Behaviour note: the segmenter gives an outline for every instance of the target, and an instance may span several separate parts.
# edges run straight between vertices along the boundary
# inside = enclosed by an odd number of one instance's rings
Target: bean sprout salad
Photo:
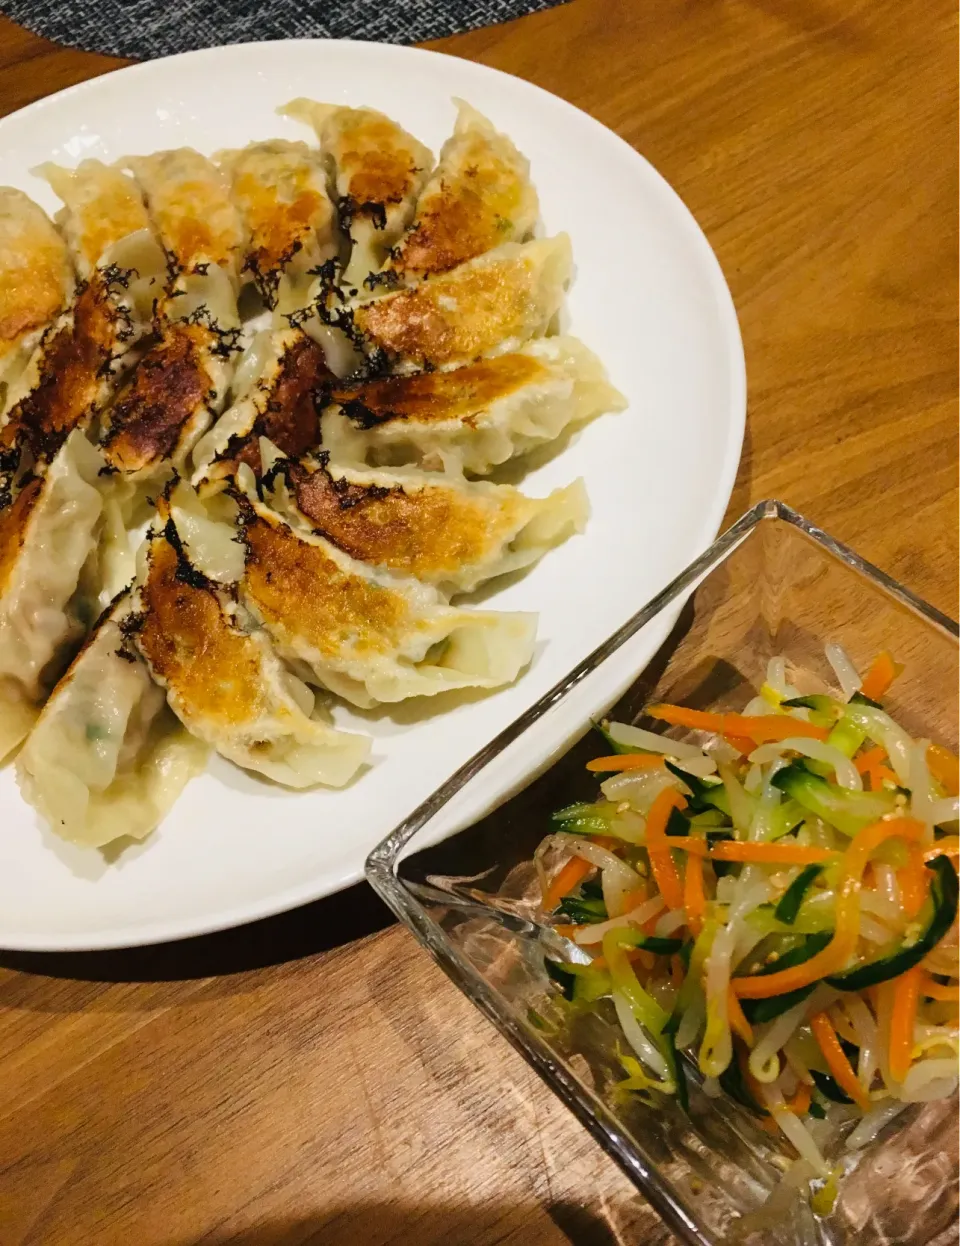
[[[586,766],[601,778],[599,799],[559,809],[535,856],[549,935],[546,962],[549,975],[573,1008],[590,1008],[611,999],[622,1036],[623,1091],[670,1094],[688,1107],[687,1062],[697,1065],[707,1095],[728,1094],[771,1131],[783,1131],[813,1185],[815,1210],[831,1209],[839,1170],[823,1157],[840,1131],[851,1150],[866,1144],[908,1104],[951,1096],[958,1084],[958,758],[935,742],[912,738],[882,707],[881,700],[901,669],[882,652],[862,679],[839,645],[826,650],[843,695],[803,695],[788,682],[785,659],[771,659],[761,691],[740,713],[710,713],[669,704],[650,705],[645,713],[668,727],[687,729],[683,740],[614,721],[599,725],[609,751]]]

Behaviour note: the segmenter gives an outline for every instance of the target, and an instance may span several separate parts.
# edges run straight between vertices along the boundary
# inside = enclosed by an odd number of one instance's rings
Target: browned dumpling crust
[[[336,254],[335,211],[327,191],[326,180],[321,154],[304,143],[278,139],[255,143],[236,151],[222,153],[218,158],[222,167],[231,179],[233,197],[248,233],[244,269],[251,274],[268,308],[276,305],[283,275],[290,269],[304,275]]]
[[[238,278],[245,240],[244,233],[238,212],[230,196],[229,181],[210,160],[188,147],[130,158],[127,162],[143,191],[152,220],[174,265],[182,273],[203,275],[211,263]]]
[[[49,332],[37,365],[37,381],[11,410],[0,432],[0,507],[9,502],[11,486],[27,452],[35,463],[49,462],[75,428],[87,429],[107,400],[113,383],[112,369],[118,348],[122,349],[131,333],[128,312],[114,301],[108,281],[97,275],[82,289],[69,312]]]
[[[543,334],[561,305],[571,269],[570,245],[565,234],[556,238],[524,244],[508,244],[412,288],[394,292],[353,306],[353,328],[365,350],[384,358],[392,368],[403,371],[457,367],[488,354],[510,352],[532,338]]]
[[[160,341],[144,357],[110,409],[110,429],[100,441],[100,447],[108,466],[125,474],[141,473],[167,460],[180,465],[199,432],[210,422],[209,395],[216,392],[216,378],[210,373],[210,356],[219,346],[219,336],[208,325],[179,321],[164,325]]]
[[[71,268],[65,243],[43,210],[21,191],[3,186],[0,190],[0,382],[16,355],[50,323],[63,306],[73,285]]]
[[[525,240],[531,235],[539,213],[538,198],[529,178],[529,164],[506,135],[498,133],[489,121],[469,105],[460,100],[456,129],[441,151],[438,164],[421,193],[411,228],[395,247],[383,270],[416,279],[446,271],[507,242]]]

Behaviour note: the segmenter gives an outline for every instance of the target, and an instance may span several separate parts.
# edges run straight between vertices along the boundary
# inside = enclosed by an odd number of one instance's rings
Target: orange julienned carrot
[[[822,847],[780,842],[752,842],[725,840],[715,844],[710,852],[711,858],[723,861],[795,865],[820,864],[837,859],[839,853]]]
[[[575,924],[562,923],[553,926],[552,930],[561,937],[566,938],[573,939],[575,935],[582,927]]]
[[[543,898],[543,907],[548,912],[553,911],[564,897],[580,884],[595,867],[589,862],[580,857],[576,856],[566,862],[549,884]]]
[[[948,750],[937,744],[931,744],[928,749],[926,760],[932,775],[942,786],[948,795],[954,796],[960,794],[960,759]]]
[[[732,1032],[739,1036],[748,1047],[752,1047],[754,1042],[753,1030],[744,1013],[737,997],[731,986],[728,986],[727,1000],[728,1018]]]
[[[740,714],[724,714],[699,711],[668,704],[658,704],[647,707],[646,712],[652,716],[675,725],[715,732],[728,737],[745,738],[758,743],[796,737],[805,737],[826,740],[828,733],[827,729],[784,715],[768,715],[748,716]]]
[[[892,983],[892,997],[893,1001],[890,1022],[889,1047],[889,1064],[890,1074],[894,1081],[902,1083],[910,1068],[914,1043],[914,1035],[923,971],[919,966],[913,966]]]
[[[808,1083],[800,1082],[795,1093],[785,1104],[787,1110],[797,1116],[804,1116],[809,1109],[812,1095],[811,1087]]]
[[[669,848],[680,850],[702,857],[707,857],[709,850],[709,846],[705,838],[694,836],[669,836],[666,841]]]
[[[585,767],[591,772],[613,772],[640,769],[662,768],[664,763],[663,755],[644,753],[632,753],[599,757],[587,762]]]
[[[683,898],[687,926],[694,937],[698,936],[702,928],[706,904],[704,884],[703,858],[696,854],[688,854],[684,875]]]
[[[946,985],[936,982],[929,973],[924,972],[921,979],[920,992],[923,996],[941,1001],[960,1001],[960,985]]]
[[[926,834],[925,825],[914,819],[903,817],[873,823],[856,834],[842,855],[838,879],[834,934],[829,945],[806,962],[766,975],[737,978],[733,980],[734,989],[741,998],[767,998],[809,985],[828,975],[843,970],[855,952],[859,938],[860,916],[859,895],[864,871],[869,858],[879,845],[889,839],[898,837],[910,842],[921,842]]]
[[[930,875],[925,866],[923,849],[919,844],[910,843],[907,850],[908,854],[907,864],[897,871],[897,878],[903,910],[908,920],[915,918],[922,907],[927,893]]]
[[[884,781],[888,781],[897,786],[899,781],[897,776],[893,770],[885,765],[880,764],[874,766],[869,773],[871,791],[882,791]]]
[[[646,829],[646,845],[652,873],[661,895],[670,909],[682,909],[684,900],[682,883],[670,850],[672,839],[666,836],[666,827],[671,810],[685,808],[687,801],[675,788],[665,788],[656,797],[647,816]]]
[[[865,1111],[871,1106],[869,1096],[857,1077],[841,1045],[835,1029],[827,1012],[823,1011],[810,1018],[810,1026],[828,1066],[830,1073],[840,1088]]]
[[[876,746],[856,757],[853,760],[854,766],[861,775],[867,775],[873,768],[873,767],[884,762],[887,756],[885,749],[881,746]]]
[[[861,694],[873,700],[877,700],[884,695],[890,686],[903,670],[903,666],[894,662],[893,658],[888,651],[881,651],[874,660],[865,676],[860,689]]]

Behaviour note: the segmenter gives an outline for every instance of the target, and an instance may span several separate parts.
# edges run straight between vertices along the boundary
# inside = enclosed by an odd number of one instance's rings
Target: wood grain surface
[[[527,1068],[362,887],[298,912],[224,935],[138,952],[68,957],[0,955],[0,1238],[4,1246],[193,1246],[197,1243],[530,1246],[668,1242],[648,1206]],[[749,429],[729,518],[763,496],[779,496],[952,615],[957,609],[957,107],[955,6],[945,0],[575,0],[565,6],[503,26],[444,40],[438,48],[517,74],[570,100],[612,127],[653,162],[692,208],[720,258],[740,314],[749,376]],[[121,63],[50,46],[0,18],[0,114]]]

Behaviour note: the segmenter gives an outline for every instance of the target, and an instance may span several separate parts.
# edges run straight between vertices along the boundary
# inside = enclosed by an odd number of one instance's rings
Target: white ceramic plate
[[[424,51],[372,44],[307,40],[236,46],[192,53],[125,69],[54,95],[0,122],[0,182],[20,186],[53,211],[58,203],[29,170],[44,159],[72,165],[86,156],[112,159],[185,144],[207,153],[275,135],[307,136],[301,127],[275,115],[275,108],[296,95],[379,108],[437,150],[455,120],[451,96],[465,97],[511,136],[530,159],[547,232],[569,231],[577,269],[568,304],[569,329],[599,353],[630,405],[624,413],[602,417],[578,434],[566,450],[525,478],[526,491],[539,495],[582,474],[593,508],[587,532],[547,556],[531,573],[491,594],[496,607],[540,612],[536,660],[515,686],[441,711],[427,697],[372,716],[337,710],[338,722],[367,729],[374,735],[373,768],[345,791],[295,794],[262,783],[218,758],[190,785],[156,834],[109,864],[97,850],[74,848],[53,837],[20,799],[10,767],[0,774],[0,946],[16,949],[92,949],[156,942],[234,925],[299,905],[357,881],[370,848],[482,745],[553,685],[704,548],[716,533],[733,485],[746,414],[744,361],[734,308],[717,262],[700,230],[675,193],[641,156],[585,113],[523,81],[472,63]],[[562,724],[542,754],[580,730],[580,721]],[[639,664],[650,655],[659,637],[646,635],[635,655]],[[612,700],[619,688],[591,686],[594,704]]]

